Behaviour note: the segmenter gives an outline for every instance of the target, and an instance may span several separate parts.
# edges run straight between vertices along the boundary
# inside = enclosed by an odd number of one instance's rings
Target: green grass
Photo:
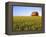
[[[41,32],[42,30],[42,16],[13,16],[13,32]]]

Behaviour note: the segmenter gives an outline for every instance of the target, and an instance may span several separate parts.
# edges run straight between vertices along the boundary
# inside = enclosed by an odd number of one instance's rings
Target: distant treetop
[[[39,16],[38,12],[32,12],[32,16]]]

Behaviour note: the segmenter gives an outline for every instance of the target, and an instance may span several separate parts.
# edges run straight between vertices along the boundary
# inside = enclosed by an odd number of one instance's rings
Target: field
[[[41,32],[42,30],[42,16],[13,16],[13,32]]]

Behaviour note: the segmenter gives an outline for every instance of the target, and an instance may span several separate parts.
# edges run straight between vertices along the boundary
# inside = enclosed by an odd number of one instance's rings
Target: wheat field
[[[42,16],[13,16],[13,32],[42,32],[42,26],[43,28],[42,23]]]

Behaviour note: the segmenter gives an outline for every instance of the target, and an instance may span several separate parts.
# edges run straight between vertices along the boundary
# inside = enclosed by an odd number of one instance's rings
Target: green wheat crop
[[[13,32],[41,32],[42,30],[42,16],[13,16]]]

